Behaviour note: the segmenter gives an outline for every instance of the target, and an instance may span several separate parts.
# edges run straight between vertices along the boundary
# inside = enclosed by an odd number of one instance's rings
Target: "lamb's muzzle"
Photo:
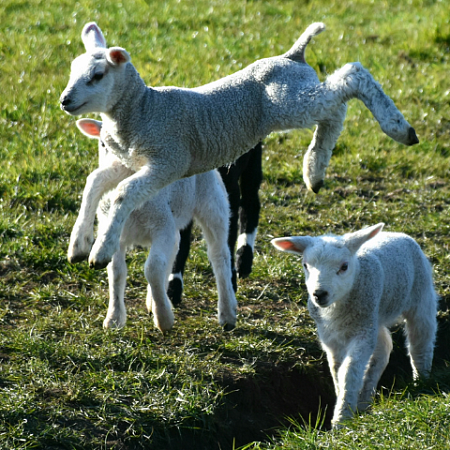
[[[407,145],[411,146],[419,143],[419,140],[416,133],[414,128],[412,127],[410,127],[408,134],[409,141]]]

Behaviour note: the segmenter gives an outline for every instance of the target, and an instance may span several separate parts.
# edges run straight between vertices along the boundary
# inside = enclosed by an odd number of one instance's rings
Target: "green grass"
[[[0,239],[0,449],[111,449],[206,450],[245,447],[249,449],[381,448],[449,448],[450,274],[450,184],[450,109],[449,105],[450,5],[443,1],[272,1],[216,0],[97,2],[3,0],[0,5],[0,82],[2,97],[0,116]],[[261,219],[254,270],[250,278],[239,282],[239,323],[235,331],[224,334],[216,322],[216,286],[198,230],[187,269],[185,297],[172,332],[164,335],[155,330],[145,310],[144,251],[129,253],[128,324],[120,333],[101,329],[108,296],[105,271],[91,271],[86,264],[70,265],[66,259],[68,240],[77,212],[86,175],[97,165],[96,145],[78,133],[73,119],[60,111],[58,99],[68,80],[71,60],[83,51],[80,35],[83,24],[95,19],[104,31],[109,44],[126,47],[143,78],[151,85],[197,86],[231,73],[260,58],[285,52],[310,22],[324,21],[328,29],[308,46],[307,59],[322,79],[347,62],[359,61],[369,69],[413,125],[422,143],[409,149],[387,138],[361,102],[351,101],[346,122],[328,171],[325,187],[318,196],[307,192],[302,180],[302,156],[311,139],[312,129],[269,136],[265,142]],[[439,329],[432,380],[415,387],[399,329],[394,334],[395,347],[372,411],[355,418],[340,431],[327,431],[335,397],[326,362],[305,307],[306,296],[299,262],[272,249],[271,237],[294,234],[340,233],[384,221],[388,230],[407,232],[417,239],[433,263],[437,290],[440,296]]]

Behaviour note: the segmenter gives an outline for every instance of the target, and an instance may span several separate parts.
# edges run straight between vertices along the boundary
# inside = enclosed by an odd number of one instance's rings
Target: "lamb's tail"
[[[296,42],[291,48],[288,52],[286,52],[283,56],[297,62],[306,63],[304,55],[306,47],[312,38],[320,33],[325,30],[325,24],[318,22],[312,24],[307,28]]]

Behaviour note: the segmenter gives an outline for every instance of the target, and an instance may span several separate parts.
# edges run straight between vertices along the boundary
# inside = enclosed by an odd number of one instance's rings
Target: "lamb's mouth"
[[[85,102],[80,105],[75,107],[74,107],[70,105],[65,105],[61,104],[60,106],[62,110],[71,115],[77,115],[76,112],[76,111],[80,109],[85,105],[88,103],[86,102]]]

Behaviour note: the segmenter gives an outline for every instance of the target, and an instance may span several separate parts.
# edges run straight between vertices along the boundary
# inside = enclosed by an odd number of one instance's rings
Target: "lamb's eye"
[[[104,74],[105,73],[97,73],[92,77],[92,81],[99,81],[103,78]]]
[[[339,272],[342,273],[346,271],[347,271],[348,267],[348,262],[347,264],[346,262],[342,264],[340,268]]]
[[[303,263],[303,266],[306,271],[308,271],[308,267],[307,263]]]

